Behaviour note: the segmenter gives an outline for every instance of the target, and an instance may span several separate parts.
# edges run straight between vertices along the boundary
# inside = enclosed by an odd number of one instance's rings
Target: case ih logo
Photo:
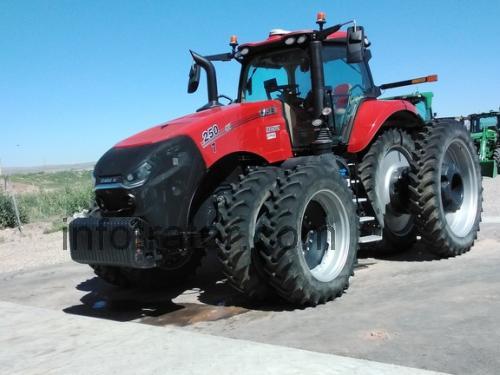
[[[268,108],[264,108],[259,111],[260,116],[262,117],[274,114],[276,113],[276,108],[274,107],[270,107]]]
[[[280,125],[273,125],[275,126],[270,126],[266,127],[266,133],[270,133],[279,131],[280,129]]]

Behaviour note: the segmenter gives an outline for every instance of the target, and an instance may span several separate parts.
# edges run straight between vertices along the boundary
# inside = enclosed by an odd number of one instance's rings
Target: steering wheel
[[[271,96],[272,93],[278,91],[282,97],[286,97],[297,96],[298,85],[296,84],[278,85],[276,78],[271,78],[271,79],[264,81],[264,87],[268,100],[272,99]]]
[[[271,88],[267,93],[268,98],[271,99],[271,93],[278,91],[280,93],[281,97],[293,97],[293,96],[297,97],[297,93],[298,85],[296,84],[293,84],[289,85],[279,85]]]

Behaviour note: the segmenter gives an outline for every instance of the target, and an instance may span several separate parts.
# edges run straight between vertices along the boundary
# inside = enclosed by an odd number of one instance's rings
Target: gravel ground
[[[483,186],[484,190],[483,195],[483,210],[484,208],[483,217],[487,219],[500,216],[500,203],[499,199],[500,195],[500,176],[494,179],[490,178],[483,178]]]
[[[32,223],[24,226],[21,234],[18,229],[5,229],[0,231],[0,273],[26,270],[42,266],[56,264],[69,261],[70,259],[69,251],[63,251],[63,233],[61,232],[47,234],[43,233],[51,227],[51,223]]]

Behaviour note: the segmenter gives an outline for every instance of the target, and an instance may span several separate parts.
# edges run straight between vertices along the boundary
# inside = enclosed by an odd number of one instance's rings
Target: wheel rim
[[[460,139],[454,139],[448,146],[444,154],[440,170],[440,175],[441,205],[445,215],[446,222],[453,234],[459,237],[464,237],[469,234],[475,223],[478,204],[478,199],[479,189],[477,183],[477,174],[476,167],[473,156],[468,146]]]
[[[405,235],[412,226],[412,216],[407,212],[408,204],[408,189],[407,191],[408,183],[407,174],[409,170],[410,164],[409,160],[401,148],[391,148],[384,156],[379,165],[375,187],[377,198],[385,224],[394,234]]]
[[[315,193],[309,200],[306,205],[302,214],[300,240],[302,247],[302,252],[305,261],[313,277],[322,282],[328,282],[334,280],[342,271],[346,263],[349,252],[350,240],[350,228],[349,217],[342,201],[333,191],[327,190],[322,190]]]

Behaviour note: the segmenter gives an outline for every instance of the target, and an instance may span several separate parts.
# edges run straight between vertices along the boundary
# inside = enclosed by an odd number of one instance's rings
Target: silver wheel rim
[[[307,265],[313,277],[319,281],[324,282],[329,282],[335,279],[342,271],[348,258],[350,242],[350,227],[349,216],[343,202],[335,192],[330,190],[320,190],[311,197],[305,206],[301,218],[301,231],[299,234],[299,240],[302,247],[302,254]]]
[[[455,139],[447,145],[440,168],[440,176],[441,206],[444,212],[446,223],[453,234],[458,237],[465,237],[470,233],[476,220],[477,213],[479,188],[477,182],[477,177],[476,164],[469,148],[461,139]],[[445,190],[447,185],[451,185],[451,190],[462,191],[459,208],[453,207],[449,209],[446,204]]]
[[[375,178],[375,190],[379,207],[384,218],[384,223],[393,233],[402,233],[406,232],[413,217],[409,214],[401,212],[396,208],[391,205],[391,187],[394,183],[394,178],[400,178],[403,171],[409,169],[410,165],[409,161],[402,151],[397,148],[391,148],[384,156],[379,165],[377,175]]]

